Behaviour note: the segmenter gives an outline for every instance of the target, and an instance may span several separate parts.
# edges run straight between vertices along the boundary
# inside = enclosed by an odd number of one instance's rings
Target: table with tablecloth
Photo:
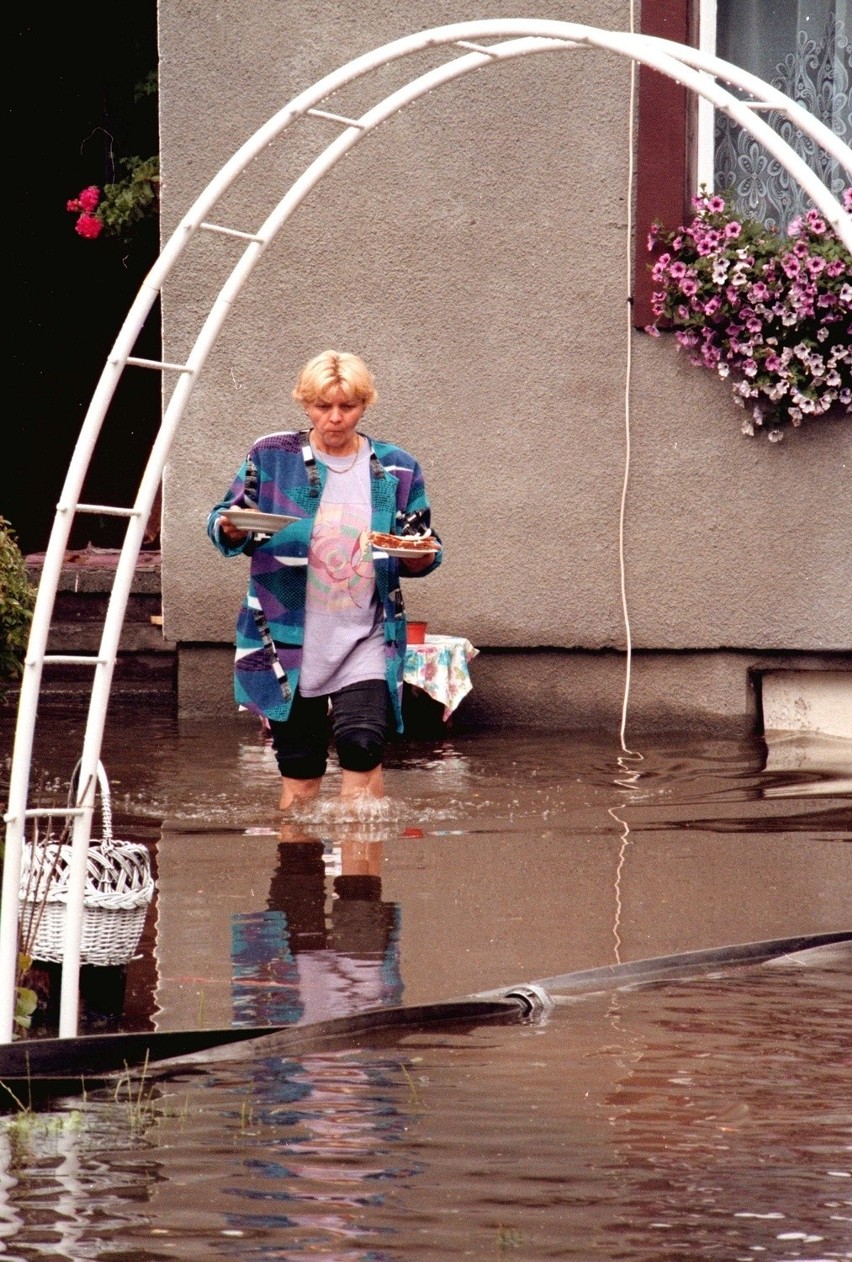
[[[404,669],[404,682],[423,692],[443,706],[443,719],[449,720],[456,708],[472,688],[468,663],[478,654],[478,650],[464,637],[447,635],[427,634],[423,644],[411,644],[407,645]]]

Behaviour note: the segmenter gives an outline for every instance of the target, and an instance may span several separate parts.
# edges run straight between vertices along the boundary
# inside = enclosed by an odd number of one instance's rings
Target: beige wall
[[[221,559],[205,538],[204,523],[255,436],[300,420],[288,393],[304,359],[330,345],[362,352],[376,371],[380,397],[364,428],[412,449],[423,465],[447,559],[435,577],[408,585],[408,610],[438,630],[463,634],[481,648],[522,650],[519,657],[481,656],[476,696],[484,722],[510,671],[513,689],[536,690],[542,659],[526,649],[561,648],[589,688],[619,664],[608,707],[617,709],[624,662],[608,651],[625,645],[619,567],[619,517],[625,461],[625,397],[629,399],[631,456],[624,539],[626,590],[634,648],[656,652],[732,650],[709,668],[749,714],[748,669],[766,653],[798,652],[796,664],[849,667],[852,437],[848,420],[814,422],[775,445],[743,438],[728,387],[679,357],[671,340],[629,334],[632,368],[628,390],[626,302],[629,61],[589,49],[534,55],[468,75],[414,103],[368,137],[326,177],[275,240],[233,304],[181,423],[166,472],[163,527],[165,635],[183,645],[230,646],[246,565]],[[543,16],[626,30],[630,6],[615,0],[544,5],[422,3],[411,9],[381,0],[369,4],[160,0],[163,220],[166,234],[241,143],[298,93],[352,57],[417,29],[482,17]],[[312,158],[339,132],[336,123],[302,120],[230,190],[215,219],[249,231],[259,226]],[[187,252],[164,288],[165,357],[182,359],[243,247],[218,236]],[[411,58],[337,94],[326,108],[354,117],[448,53]],[[231,685],[204,690],[199,656],[181,649],[188,705],[229,705]],[[664,704],[671,674],[657,671]]]

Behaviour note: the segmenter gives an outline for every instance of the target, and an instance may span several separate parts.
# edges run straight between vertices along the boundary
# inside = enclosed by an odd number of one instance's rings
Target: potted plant
[[[709,368],[731,382],[735,402],[748,410],[741,431],[751,436],[759,429],[777,443],[784,435],[784,426],[799,426],[805,418],[852,412],[852,256],[815,209],[789,223],[786,236],[756,221],[735,216],[721,195],[708,195],[703,189],[692,201],[696,212],[691,222],[670,232],[654,222],[649,233],[648,247],[656,256],[652,266],[654,323],[645,330],[656,337],[665,329],[673,329],[676,341],[693,364]],[[842,194],[845,208],[852,212],[852,188]]]

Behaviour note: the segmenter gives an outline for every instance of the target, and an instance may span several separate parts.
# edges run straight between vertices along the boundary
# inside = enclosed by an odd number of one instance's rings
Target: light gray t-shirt
[[[364,442],[353,466],[351,456],[316,455],[329,468],[309,547],[303,657],[299,685],[302,696],[320,696],[368,679],[384,679],[386,673],[383,629],[370,545],[371,503],[369,444]]]

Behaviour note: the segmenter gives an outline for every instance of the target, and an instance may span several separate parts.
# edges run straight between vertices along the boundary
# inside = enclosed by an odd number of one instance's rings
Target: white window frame
[[[698,102],[695,171],[695,192],[703,186],[710,192],[715,192],[715,108],[712,102],[704,97],[699,97]],[[701,52],[711,56],[716,56],[717,30],[717,0],[699,0],[699,29],[698,47]]]

